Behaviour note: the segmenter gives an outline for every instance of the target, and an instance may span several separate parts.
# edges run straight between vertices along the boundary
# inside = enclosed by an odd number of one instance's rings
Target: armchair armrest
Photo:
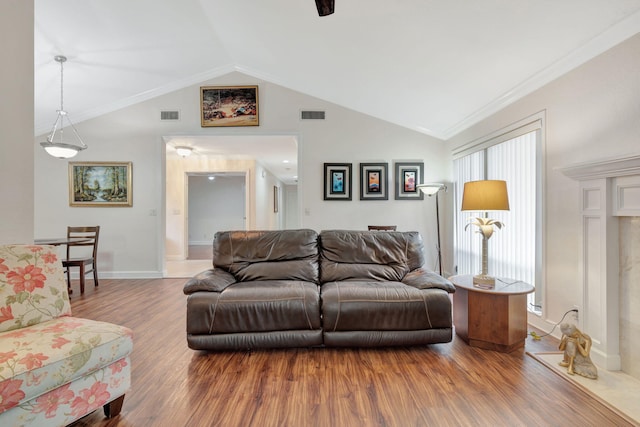
[[[410,272],[403,278],[402,283],[420,289],[426,289],[435,288],[444,290],[450,293],[455,293],[455,288],[449,280],[441,276],[435,272],[421,267]]]
[[[236,283],[236,279],[231,273],[218,269],[208,269],[198,274],[186,282],[183,289],[183,292],[188,295],[199,291],[220,292],[230,285]]]

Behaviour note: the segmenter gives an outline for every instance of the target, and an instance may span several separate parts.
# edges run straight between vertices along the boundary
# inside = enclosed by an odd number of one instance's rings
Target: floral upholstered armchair
[[[106,417],[118,415],[124,400],[124,395],[130,386],[130,354],[132,350],[132,331],[126,327],[71,316],[71,309],[61,262],[53,246],[17,245],[0,246],[0,426],[64,426],[103,406]]]

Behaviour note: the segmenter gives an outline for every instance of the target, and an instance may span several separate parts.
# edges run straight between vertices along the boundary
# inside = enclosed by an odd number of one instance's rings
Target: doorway
[[[245,187],[240,194],[244,194],[245,214],[241,223],[235,222],[212,228],[256,229],[273,229],[285,226],[294,227],[298,219],[297,193],[291,200],[281,199],[283,209],[274,213],[274,188],[290,187],[297,192],[298,139],[295,134],[287,135],[234,135],[164,136],[165,150],[164,163],[165,177],[164,200],[165,208],[163,217],[164,223],[163,243],[160,256],[162,265],[163,277],[190,277],[212,266],[211,256],[207,259],[189,259],[188,247],[190,241],[201,243],[207,242],[210,248],[215,232],[211,228],[208,232],[198,231],[199,224],[189,224],[189,192],[189,174],[207,176],[212,170],[217,174],[239,174],[244,177]],[[189,156],[183,157],[177,153],[176,146],[187,146],[192,148]],[[289,208],[295,213],[289,215]]]
[[[213,238],[217,231],[226,230],[246,230],[246,173],[196,172],[198,173],[187,173],[187,229],[185,234],[188,238],[187,246],[188,250],[187,260],[211,260],[212,255],[211,251]]]

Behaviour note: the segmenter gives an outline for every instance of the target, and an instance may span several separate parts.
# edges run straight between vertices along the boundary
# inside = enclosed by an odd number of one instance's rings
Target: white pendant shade
[[[62,159],[66,159],[74,157],[79,152],[78,147],[70,145],[64,144],[57,144],[46,142],[40,144],[45,150],[48,154],[54,157]]]

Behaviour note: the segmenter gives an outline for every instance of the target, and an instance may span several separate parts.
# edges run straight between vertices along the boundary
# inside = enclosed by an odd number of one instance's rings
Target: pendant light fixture
[[[60,108],[57,112],[57,118],[49,135],[46,142],[39,143],[45,150],[50,155],[57,158],[65,159],[74,157],[78,152],[87,148],[87,146],[80,137],[75,127],[69,118],[68,113],[64,110],[63,95],[63,64],[68,59],[64,56],[54,56],[54,60],[60,64],[61,72],[60,99]],[[68,122],[67,129],[71,129],[73,133],[72,140],[74,136],[78,143],[74,143],[64,140],[64,134],[65,120]],[[57,142],[56,139],[56,132],[57,134]]]

